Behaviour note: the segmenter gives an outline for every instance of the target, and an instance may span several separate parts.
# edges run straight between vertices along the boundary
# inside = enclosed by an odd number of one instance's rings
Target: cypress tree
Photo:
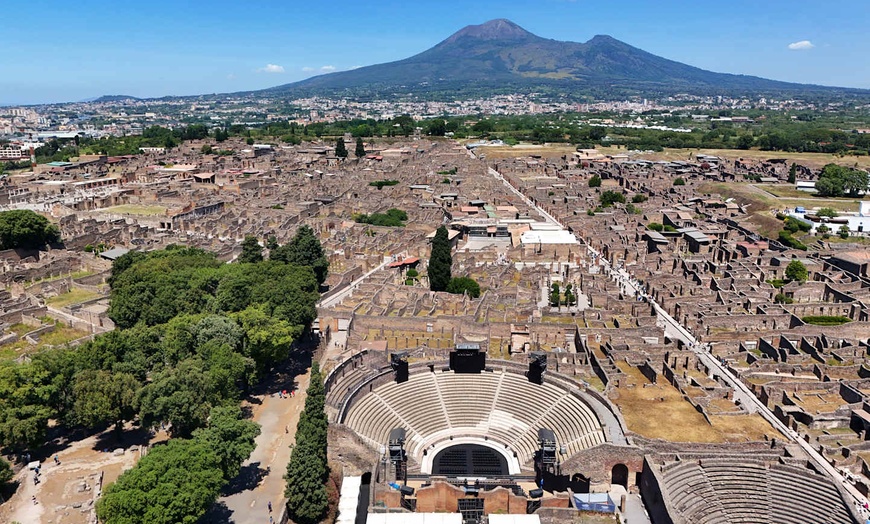
[[[437,229],[432,245],[428,269],[428,273],[430,284],[431,291],[445,291],[447,288],[451,279],[451,273],[452,259],[447,230],[443,225]]]
[[[348,156],[348,152],[346,148],[346,145],[343,138],[339,137],[336,142],[335,153],[336,157],[341,158],[345,158]]]
[[[358,137],[356,142],[355,151],[355,156],[358,158],[364,157],[366,154],[365,147],[363,141],[361,137]]]
[[[325,393],[322,376],[319,366],[316,362],[312,365],[310,381],[304,408],[297,426],[296,440],[287,469],[285,494],[290,515],[293,521],[302,524],[313,524],[319,522],[325,515],[328,508],[328,499],[325,483],[329,473],[327,458],[327,432],[328,426],[325,410]]]

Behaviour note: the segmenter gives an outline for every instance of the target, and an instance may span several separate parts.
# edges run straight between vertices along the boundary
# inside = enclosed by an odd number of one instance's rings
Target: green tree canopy
[[[13,479],[14,473],[10,464],[2,457],[0,457],[0,488],[2,488],[9,482]]]
[[[611,190],[607,190],[602,193],[600,197],[600,200],[602,207],[608,207],[616,203],[625,203],[626,201],[625,196],[620,192],[615,191]]]
[[[360,158],[366,156],[366,152],[362,136],[358,136],[356,141],[355,150],[355,157]]]
[[[261,262],[263,259],[262,248],[259,243],[257,237],[249,235],[247,235],[242,243],[242,252],[237,260],[241,263],[254,263]]]
[[[209,442],[199,440],[172,439],[165,444],[156,446],[140,460],[136,467],[122,474],[115,483],[108,486],[96,507],[98,518],[106,524],[195,524],[215,501],[224,482],[221,459]]]
[[[301,225],[290,242],[273,250],[270,255],[270,259],[292,264],[311,267],[317,278],[318,283],[322,284],[327,279],[329,262],[321,243],[312,228],[306,225]]]
[[[597,188],[601,187],[602,181],[600,176],[596,174],[589,179],[588,183],[588,187],[593,188]]]
[[[839,197],[847,195],[852,197],[856,197],[860,194],[867,191],[870,180],[866,171],[846,167],[833,164],[827,164],[822,170],[815,185],[815,189],[820,196],[829,197]]]
[[[785,276],[788,280],[802,282],[806,281],[808,277],[808,271],[805,265],[798,260],[792,260],[785,269]]]
[[[452,257],[447,228],[442,225],[438,229],[433,240],[428,268],[428,274],[431,291],[446,291],[451,279]]]
[[[52,224],[44,217],[30,210],[12,210],[0,212],[0,249],[13,249],[17,248],[36,249],[48,244],[60,241],[60,234],[58,228]]]
[[[478,298],[481,292],[479,284],[473,279],[469,277],[452,277],[449,282],[446,291],[453,294],[462,294],[467,292],[471,298]]]
[[[234,478],[239,474],[240,466],[248,457],[255,448],[255,439],[260,433],[260,428],[258,424],[243,419],[241,409],[237,406],[219,407],[212,408],[210,413],[207,426],[194,432],[194,438],[199,441],[208,444],[212,451],[218,456],[224,480],[228,481]]]
[[[336,142],[335,149],[335,156],[339,158],[347,158],[348,154],[345,143],[343,138],[339,137]]]
[[[327,463],[327,421],[324,409],[325,397],[322,375],[316,362],[312,365],[310,381],[304,409],[297,424],[296,440],[287,469],[285,494],[291,519],[300,524],[314,524],[320,521],[327,512],[328,500],[325,484],[329,471]]]
[[[132,420],[136,413],[135,402],[141,383],[130,373],[115,373],[103,370],[84,370],[75,376],[73,391],[75,400],[73,409],[75,420],[79,423],[90,428],[96,428],[109,423],[114,423],[119,431],[124,421]]]

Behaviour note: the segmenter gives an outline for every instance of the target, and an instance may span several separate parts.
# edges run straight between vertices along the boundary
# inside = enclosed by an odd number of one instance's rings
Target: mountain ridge
[[[347,94],[352,91],[367,92],[372,95],[406,91],[423,93],[441,90],[460,93],[469,89],[487,91],[510,89],[526,90],[541,87],[580,92],[609,90],[618,95],[632,94],[715,93],[722,94],[751,92],[844,91],[867,92],[863,90],[792,83],[745,75],[713,72],[664,58],[632,46],[608,35],[596,35],[584,43],[548,39],[535,35],[507,19],[496,19],[482,24],[466,26],[425,51],[401,60],[316,76],[300,81],[262,90],[258,93],[279,95],[330,94]]]

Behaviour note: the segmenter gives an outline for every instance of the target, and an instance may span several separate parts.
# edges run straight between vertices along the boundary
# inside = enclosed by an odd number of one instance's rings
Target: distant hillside
[[[701,94],[735,94],[739,93],[815,91],[821,92],[858,91],[775,81],[752,76],[715,73],[653,55],[608,36],[599,35],[584,43],[566,42],[540,38],[508,20],[498,19],[479,25],[467,26],[432,48],[404,60],[322,75],[297,82],[263,90],[262,94],[281,96],[355,94],[379,95],[402,92],[426,93],[449,92],[456,94],[487,94],[537,88],[601,95],[692,93]]]
[[[87,101],[90,102],[99,103],[114,102],[118,102],[126,100],[137,101],[142,99],[133,96],[125,95],[103,95],[103,96]]]

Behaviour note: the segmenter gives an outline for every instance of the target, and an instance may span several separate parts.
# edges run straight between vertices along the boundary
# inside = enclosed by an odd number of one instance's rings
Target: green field
[[[99,297],[99,294],[91,291],[79,288],[72,288],[69,292],[47,299],[46,303],[51,306],[59,308],[87,301]]]

